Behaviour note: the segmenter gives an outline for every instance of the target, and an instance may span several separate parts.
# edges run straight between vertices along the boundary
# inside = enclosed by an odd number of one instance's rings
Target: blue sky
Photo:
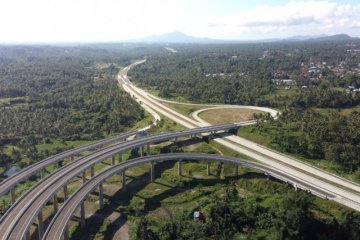
[[[178,31],[194,36],[221,39],[261,39],[299,35],[308,35],[346,33],[350,35],[360,37],[360,0],[308,0],[296,1],[274,0],[270,1],[252,0],[60,0],[0,0],[0,42],[66,42],[79,41],[83,42],[100,41],[125,41],[131,39],[141,38],[150,35]]]

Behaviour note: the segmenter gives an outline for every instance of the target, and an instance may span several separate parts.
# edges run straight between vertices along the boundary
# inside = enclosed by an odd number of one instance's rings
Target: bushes
[[[255,196],[244,198],[239,197],[234,185],[228,185],[221,196],[216,195],[212,195],[208,202],[203,201],[199,209],[205,216],[205,221],[194,220],[192,217],[193,210],[186,210],[178,211],[174,217],[168,221],[156,220],[149,221],[146,217],[142,217],[135,228],[135,239],[229,239],[238,239],[239,236],[245,236],[249,239],[258,239],[264,237],[267,239],[337,239],[341,236],[342,239],[358,239],[360,226],[360,215],[354,212],[345,212],[341,221],[323,221],[313,214],[312,203],[313,197],[301,191],[282,194],[277,198],[273,198],[265,204],[263,199]]]

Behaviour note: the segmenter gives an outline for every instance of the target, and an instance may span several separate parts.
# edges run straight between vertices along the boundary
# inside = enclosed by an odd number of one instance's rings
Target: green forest
[[[336,107],[345,107],[357,105],[360,101],[358,96],[350,96],[338,88],[350,85],[360,88],[360,76],[350,71],[359,64],[360,55],[350,55],[346,50],[349,42],[310,42],[245,44],[203,45],[185,45],[173,46],[179,51],[175,54],[166,54],[150,56],[145,64],[139,65],[134,71],[130,72],[135,82],[141,87],[153,88],[158,89],[161,97],[182,96],[193,102],[204,103],[219,103],[270,106],[275,107],[282,107],[285,101],[295,104],[307,106]],[[274,99],[270,97],[276,93],[277,87],[271,79],[276,78],[284,79],[291,78],[300,86],[305,85],[312,89],[306,92],[302,91],[288,99]],[[326,63],[326,67],[320,68],[321,79],[307,72],[306,65],[317,62]],[[342,62],[346,63],[344,70],[348,72],[343,78],[339,78],[334,70]],[[331,96],[335,94],[337,95],[335,101]],[[298,101],[303,98],[304,103]],[[338,91],[333,91],[337,87]]]
[[[193,221],[192,216],[193,210],[185,211],[178,213],[171,221],[165,222],[160,221],[152,222],[146,217],[141,217],[135,230],[134,233],[136,239],[152,240],[179,239],[237,239],[241,238],[240,233],[248,239],[341,239],[356,239],[360,236],[360,232],[358,227],[360,216],[358,213],[350,212],[346,212],[341,216],[340,221],[333,219],[326,221],[322,221],[315,217],[311,211],[312,205],[312,197],[302,192],[290,192],[283,194],[282,198],[273,201],[266,207],[263,206],[261,196],[253,197],[241,198],[235,186],[230,183],[225,189],[225,193],[221,198],[215,195],[212,199],[202,204],[201,208],[194,209],[208,212],[205,219]]]
[[[353,42],[301,42],[234,44],[172,44],[177,53],[167,51],[162,44],[96,44],[60,46],[0,46],[0,168],[2,175],[11,166],[24,167],[49,156],[72,147],[127,131],[133,127],[147,116],[140,106],[117,85],[116,75],[120,69],[135,60],[146,58],[145,64],[139,65],[129,72],[132,82],[145,89],[154,90],[163,98],[174,99],[181,97],[191,102],[202,103],[218,103],[266,106],[278,109],[282,112],[276,120],[267,115],[255,115],[258,124],[241,128],[238,134],[282,152],[293,155],[321,167],[337,166],[335,170],[360,182],[360,93],[349,92],[349,86],[360,89],[360,78],[357,69],[360,63],[360,55],[349,53],[346,49],[360,47],[360,41]],[[360,214],[330,201],[318,198],[300,190],[294,191],[293,187],[248,169],[242,169],[239,178],[233,178],[233,168],[222,163],[213,163],[213,174],[205,175],[206,162],[192,163],[184,161],[184,176],[178,178],[176,165],[158,164],[157,169],[159,175],[154,183],[148,183],[148,166],[127,172],[136,186],[124,194],[115,195],[107,200],[105,213],[118,209],[131,224],[129,229],[130,239],[360,239]],[[72,235],[74,239],[111,239],[118,226],[107,218],[99,218],[100,214],[95,214],[86,220],[91,229],[82,229],[73,224]],[[209,153],[222,152],[228,155],[235,154],[225,148],[211,143],[200,142],[192,146],[183,146],[172,143],[168,146],[161,144],[150,147],[153,153],[192,151]],[[164,117],[152,133],[181,129],[176,123]],[[274,79],[293,79],[291,86],[275,83]],[[204,219],[194,221],[193,214],[195,210],[204,214]],[[139,157],[138,149],[133,149],[126,157]],[[316,65],[320,69],[316,72],[309,73],[308,69]],[[110,180],[107,185],[119,187],[118,181]],[[92,196],[88,200],[94,204],[97,197]],[[171,216],[164,220],[162,211]]]
[[[66,147],[68,141],[91,141],[126,131],[145,116],[142,108],[118,87],[115,76],[121,67],[130,63],[130,59],[137,58],[139,54],[143,55],[146,49],[130,49],[119,46],[104,45],[101,49],[97,46],[76,47],[34,46],[0,46],[0,167],[4,169],[17,163],[19,167],[32,163],[70,147]],[[50,150],[37,149],[40,144],[62,143],[60,147],[54,147]]]
[[[351,40],[349,41],[317,42],[308,41],[300,42],[272,43],[184,46],[185,45],[173,46],[179,51],[175,54],[165,54],[158,56],[149,57],[147,62],[138,66],[131,72],[133,80],[141,87],[157,90],[160,97],[171,98],[181,96],[192,102],[203,103],[219,103],[266,106],[278,109],[283,113],[277,121],[269,121],[266,116],[260,125],[248,127],[248,135],[257,135],[261,138],[269,139],[269,146],[281,151],[297,155],[307,159],[318,160],[326,160],[330,164],[335,162],[341,166],[341,171],[352,174],[360,167],[359,150],[360,142],[359,113],[356,108],[360,103],[360,92],[349,92],[348,86],[355,88],[360,88],[360,73],[357,72],[360,64],[360,54],[351,54],[347,49],[360,47],[360,41]],[[277,85],[272,79],[292,79],[292,84],[284,91],[284,85]],[[317,66],[318,72],[314,73],[307,70],[312,66]],[[348,109],[346,114],[340,112],[344,109]]]

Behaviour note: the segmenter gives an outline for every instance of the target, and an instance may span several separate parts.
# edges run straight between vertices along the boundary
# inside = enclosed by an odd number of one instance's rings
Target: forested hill
[[[46,143],[61,142],[66,145],[66,141],[93,140],[128,130],[133,125],[144,116],[141,108],[124,92],[120,90],[115,79],[116,74],[121,67],[130,63],[130,59],[137,56],[134,50],[135,56],[121,53],[126,51],[122,49],[109,50],[87,47],[82,47],[2,46],[0,52],[0,167],[25,160],[33,162],[56,152],[42,151],[36,146]],[[60,148],[55,151],[64,150]]]

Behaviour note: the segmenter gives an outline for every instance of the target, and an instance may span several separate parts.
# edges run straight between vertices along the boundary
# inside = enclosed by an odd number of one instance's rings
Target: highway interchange
[[[287,156],[240,137],[236,136],[230,136],[220,139],[213,140],[235,151],[251,157],[263,163],[270,165],[299,178],[303,183],[311,183],[317,188],[327,192],[336,197],[330,198],[333,200],[356,210],[360,210],[360,185],[338,176],[302,162],[296,159]],[[118,77],[118,81],[129,94],[134,97],[144,105],[146,105],[155,111],[165,116],[187,128],[192,128],[204,126],[209,126],[210,124],[204,121],[199,122],[175,111],[164,104],[165,101],[158,98],[133,85],[127,76],[127,73],[131,67],[144,63],[145,59],[136,62],[120,71]],[[273,111],[263,108],[264,111],[268,111],[275,118],[277,111]],[[250,122],[245,124],[254,124]],[[222,107],[220,106],[211,106],[214,107]]]
[[[93,191],[104,181],[112,176],[128,169],[134,167],[144,164],[167,161],[177,161],[180,159],[203,161],[219,161],[253,169],[260,171],[284,181],[295,183],[297,180],[289,176],[286,176],[275,168],[262,164],[228,156],[224,156],[213,154],[176,153],[172,154],[165,154],[143,157],[129,160],[107,169],[99,173],[80,188],[68,199],[52,220],[44,236],[44,239],[49,240],[58,240],[63,234],[67,235],[67,224],[76,210],[82,203],[85,199],[88,193]],[[152,167],[151,181],[153,181],[154,171]],[[237,175],[237,167],[235,167],[235,175]],[[308,185],[302,188],[307,189]],[[181,170],[179,170],[179,175],[181,174]],[[178,166],[182,166],[179,163]]]
[[[48,239],[60,239],[63,234],[67,239],[67,226],[75,210],[80,206],[83,218],[84,214],[83,202],[87,195],[98,187],[102,194],[102,182],[114,174],[121,173],[125,176],[125,169],[147,163],[151,163],[152,181],[155,162],[159,161],[184,159],[197,160],[216,160],[235,164],[235,170],[239,165],[259,170],[302,189],[309,191],[318,196],[333,200],[356,210],[360,210],[360,186],[355,183],[266,148],[262,146],[242,138],[228,134],[224,136],[217,133],[239,128],[244,125],[254,124],[254,121],[212,126],[198,116],[201,111],[193,113],[193,119],[175,111],[164,104],[165,100],[160,99],[134,86],[127,77],[127,73],[130,68],[145,61],[138,61],[119,72],[118,80],[125,91],[135,98],[144,109],[154,116],[154,125],[158,122],[163,115],[189,129],[178,131],[146,136],[140,136],[134,131],[61,153],[41,161],[24,169],[14,176],[7,179],[0,184],[0,196],[10,191],[12,196],[13,204],[0,220],[0,239],[18,239],[29,238],[29,228],[37,217],[39,238]],[[119,155],[121,160],[122,153],[139,147],[143,156],[146,146],[149,154],[150,145],[161,142],[182,137],[204,136],[213,134],[215,141],[233,150],[251,157],[259,162],[252,162],[231,157],[216,155],[192,154],[173,154],[142,157],[115,164],[115,155]],[[14,191],[15,186],[51,164],[59,164],[65,159],[91,149],[98,149],[87,155],[79,157],[54,171],[31,188],[16,201]],[[54,202],[55,216],[47,229],[43,224],[42,209],[51,198]],[[80,175],[84,184],[73,194],[67,197],[67,183]],[[94,166],[110,158],[112,159],[112,165],[98,173],[94,173]],[[67,199],[60,209],[58,206],[57,195],[62,189]],[[273,117],[277,117],[277,110],[261,108],[261,110],[269,112]],[[91,173],[91,179],[87,180],[84,174],[89,169]],[[217,108],[230,107],[224,105],[212,105],[207,108]],[[181,103],[167,101],[177,105]],[[179,175],[181,170],[179,161]],[[245,106],[234,106],[244,108]]]
[[[20,239],[27,237],[28,229],[37,216],[39,227],[39,235],[41,239],[44,231],[42,224],[42,220],[41,208],[52,198],[57,199],[57,194],[62,188],[66,187],[68,182],[79,175],[83,175],[83,183],[87,182],[83,174],[89,169],[91,170],[91,176],[94,176],[94,166],[110,158],[114,159],[115,154],[123,155],[122,152],[136,148],[140,148],[144,153],[144,146],[176,138],[190,136],[205,133],[215,133],[221,131],[238,128],[239,124],[226,124],[179,131],[164,133],[137,138],[123,142],[117,143],[103,148],[83,157],[78,158],[53,172],[35,185],[18,199],[2,217],[0,220],[0,239]],[[54,207],[55,211],[59,210],[55,204]]]

